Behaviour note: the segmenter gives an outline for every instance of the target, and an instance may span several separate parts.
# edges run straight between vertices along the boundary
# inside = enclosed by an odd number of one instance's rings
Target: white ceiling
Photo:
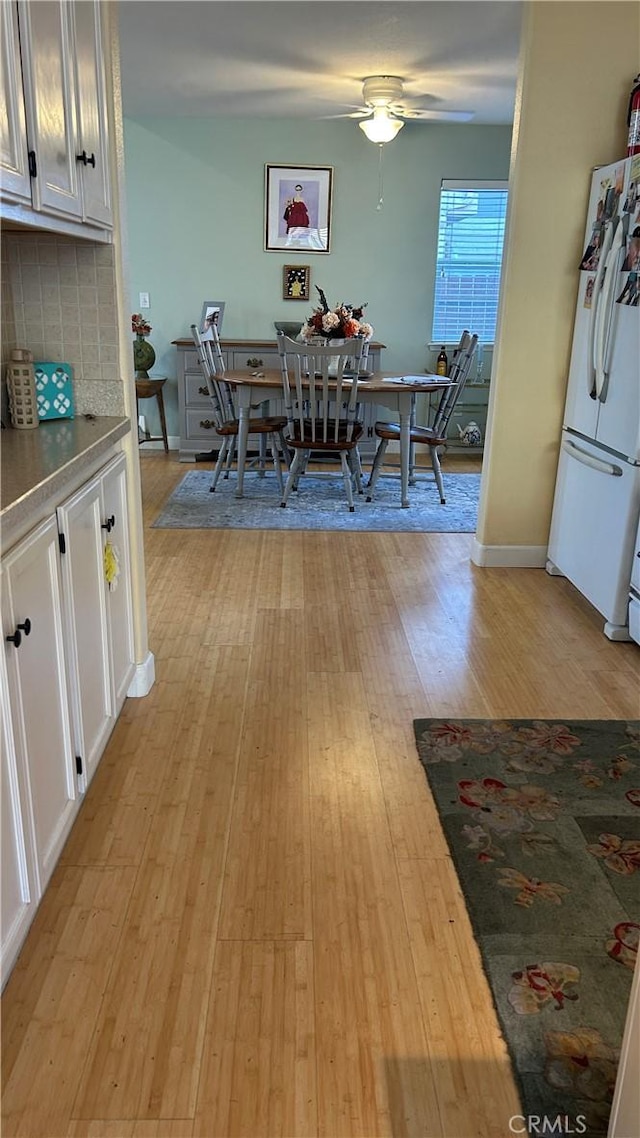
[[[362,105],[362,79],[373,74],[394,74],[405,80],[403,103],[410,107],[474,112],[473,123],[511,124],[513,117],[522,4],[507,0],[390,0],[168,0],[120,0],[119,11],[124,115],[129,117],[160,116],[198,117],[223,116],[320,119],[348,113]]]

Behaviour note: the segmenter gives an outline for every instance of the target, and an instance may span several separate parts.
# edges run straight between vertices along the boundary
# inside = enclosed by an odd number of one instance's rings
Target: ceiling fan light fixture
[[[393,117],[385,106],[376,106],[373,111],[373,116],[362,121],[358,124],[369,141],[382,145],[393,140],[404,125],[403,120]]]

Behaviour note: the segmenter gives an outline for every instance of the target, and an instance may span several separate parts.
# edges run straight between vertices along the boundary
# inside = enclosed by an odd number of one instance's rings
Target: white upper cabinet
[[[77,79],[78,132],[78,154],[82,163],[82,196],[84,221],[110,226],[112,222],[111,187],[110,188],[107,103],[100,6],[96,0],[80,0],[73,5],[75,32],[75,52]]]
[[[28,164],[28,153],[20,54],[17,6],[12,3],[1,3],[0,14],[2,34],[0,38],[0,56],[2,99],[0,106],[0,161],[2,169],[2,195],[9,200],[21,203],[31,203],[31,183]]]
[[[28,202],[32,216],[24,219],[28,224],[46,223],[46,228],[69,232],[64,223],[94,227],[112,229],[106,72],[103,45],[100,0],[17,0],[17,4],[3,0],[3,84],[7,111],[2,110],[2,199],[11,205]]]
[[[82,216],[76,149],[77,129],[75,77],[72,65],[71,14],[69,4],[46,0],[33,4],[26,0],[19,0],[19,15],[29,148],[35,156],[36,175],[31,179],[34,209],[65,214],[78,219]]]

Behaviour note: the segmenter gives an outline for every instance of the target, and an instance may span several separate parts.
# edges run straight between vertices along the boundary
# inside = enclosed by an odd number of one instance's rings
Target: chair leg
[[[351,453],[353,462],[353,470],[357,491],[359,494],[363,494],[363,473],[361,457],[358,446],[356,446]]]
[[[272,455],[273,464],[280,493],[283,496],[284,488],[278,446],[278,442],[275,434],[271,433],[269,437]]]
[[[296,483],[302,461],[302,456],[303,452],[300,450],[296,450],[289,471],[281,503],[281,507],[286,507],[287,501],[290,493]]]
[[[349,509],[350,512],[354,512],[354,507],[352,487],[352,474],[347,457],[347,452],[341,450],[340,455],[343,478]]]
[[[229,477],[230,470],[235,456],[237,445],[237,436],[230,436],[227,454],[227,458],[224,476],[226,481]]]
[[[367,502],[371,502],[376,483],[380,473],[388,443],[387,439],[381,439],[378,446],[367,487],[369,492],[366,498]]]
[[[410,441],[409,460],[409,485],[416,485],[416,475],[415,471],[416,467],[415,460],[415,443]]]
[[[282,454],[283,460],[288,470],[289,469],[293,458],[293,452],[289,450],[286,438],[284,433],[281,429],[278,433]]]
[[[293,486],[294,491],[298,491],[299,482],[299,478],[306,473],[307,466],[310,458],[310,450],[305,450],[303,451],[297,451],[300,455],[300,462],[296,472],[295,480]]]
[[[430,447],[429,448],[432,466],[436,482],[440,497],[441,504],[446,504],[444,492],[443,482],[437,447]]]
[[[261,433],[259,437],[259,476],[264,478],[266,469],[267,449],[267,440],[266,435]]]
[[[214,493],[220,476],[227,453],[229,449],[230,439],[227,437],[223,437],[219,451],[213,475],[212,483],[210,487],[210,492]],[[228,477],[226,473],[224,477]]]
[[[357,446],[349,452],[348,460],[351,472],[358,494],[363,494],[361,458]]]

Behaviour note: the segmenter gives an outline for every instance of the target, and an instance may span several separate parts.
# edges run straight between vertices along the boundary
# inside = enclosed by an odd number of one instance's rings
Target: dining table
[[[396,415],[400,426],[400,459],[401,507],[409,507],[410,434],[414,413],[416,395],[438,391],[455,385],[445,377],[428,373],[421,375],[379,372],[372,372],[365,378],[360,376],[358,382],[357,403],[373,403],[389,410]],[[224,380],[233,387],[238,415],[237,466],[237,480],[236,497],[242,497],[248,443],[251,408],[270,400],[284,398],[282,374],[280,369],[265,369],[252,372],[233,370],[224,372]],[[343,385],[349,381],[344,376]]]

